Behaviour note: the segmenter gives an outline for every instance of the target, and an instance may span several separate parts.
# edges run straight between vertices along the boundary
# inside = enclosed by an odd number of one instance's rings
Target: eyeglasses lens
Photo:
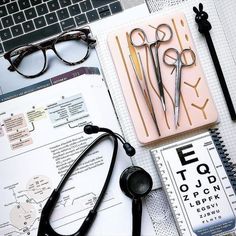
[[[27,76],[37,75],[39,73],[44,69],[45,65],[45,58],[42,50],[36,46],[30,45],[31,46],[22,47],[18,48],[11,53],[10,57],[15,69],[20,73]]]
[[[78,31],[71,31],[73,32],[68,32],[64,34],[59,37],[55,44],[55,49],[59,57],[63,60],[69,63],[77,63],[84,59],[88,52],[88,44],[86,41],[86,35],[82,32]]]

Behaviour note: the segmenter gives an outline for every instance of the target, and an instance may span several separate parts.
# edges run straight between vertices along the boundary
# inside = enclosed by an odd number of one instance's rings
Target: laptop
[[[59,72],[51,73],[47,73],[32,80],[26,79],[16,72],[10,72],[7,68],[9,67],[9,63],[3,56],[5,52],[21,45],[36,43],[55,36],[65,31],[85,26],[85,25],[92,26],[95,22],[101,24],[105,20],[119,14],[122,18],[122,14],[128,9],[144,3],[144,0],[23,0],[19,1],[15,0],[0,0],[0,84],[0,95],[25,87],[31,84],[37,83],[53,76]],[[60,64],[60,71],[68,70],[68,66],[60,62],[56,62]],[[50,64],[53,64],[57,59],[53,56],[50,60]],[[48,50],[46,54],[50,54]]]

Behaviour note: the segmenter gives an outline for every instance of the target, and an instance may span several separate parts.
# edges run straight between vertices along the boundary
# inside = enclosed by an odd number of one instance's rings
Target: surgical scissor
[[[155,40],[153,41],[148,41],[148,39],[147,35],[143,29],[139,28],[134,28],[130,33],[130,40],[132,45],[137,48],[146,47],[147,47],[151,56],[152,63],[154,68],[155,74],[157,81],[160,94],[160,97],[162,105],[164,111],[166,111],[166,106],[165,101],[163,84],[160,69],[159,59],[158,52],[158,48],[159,44],[163,42],[167,42],[171,39],[173,34],[172,30],[170,26],[166,24],[161,24],[156,28],[155,35]],[[156,64],[155,62],[154,55],[152,50],[153,46],[155,48],[156,60]],[[159,33],[162,33],[163,37],[160,37]],[[139,40],[138,41],[137,36],[136,34],[140,35],[139,36]]]
[[[181,86],[181,76],[182,68],[185,67],[189,67],[193,65],[195,63],[196,59],[195,53],[190,49],[185,49],[180,52],[177,49],[173,48],[169,48],[164,52],[163,56],[163,60],[166,65],[175,67],[176,71],[175,80],[175,102],[174,115],[175,127],[177,128],[178,123],[179,119],[180,104]],[[187,63],[187,57],[188,59],[190,55],[191,59]]]

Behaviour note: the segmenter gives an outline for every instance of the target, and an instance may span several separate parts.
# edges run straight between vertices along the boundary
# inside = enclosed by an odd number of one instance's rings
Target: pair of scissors
[[[175,106],[174,113],[175,127],[177,128],[178,123],[179,119],[180,104],[181,86],[181,78],[182,68],[185,67],[189,67],[195,64],[196,58],[195,53],[190,49],[185,49],[180,52],[177,49],[173,48],[169,48],[164,52],[163,56],[163,60],[166,65],[170,66],[175,67],[176,71],[175,78]],[[189,62],[187,62],[187,58],[190,58]]]
[[[165,101],[163,84],[160,70],[160,66],[158,52],[158,46],[162,43],[170,41],[173,35],[173,34],[172,30],[170,26],[166,24],[161,24],[156,28],[155,35],[155,40],[153,41],[148,41],[148,39],[147,35],[143,29],[139,28],[134,28],[130,33],[130,40],[132,45],[137,48],[146,47],[147,47],[151,56],[152,64],[154,68],[155,74],[157,81],[160,94],[160,97],[162,105],[164,111],[166,111],[166,106]],[[154,54],[152,48],[155,48],[156,59],[155,63]],[[162,36],[161,38],[161,34],[162,32]]]

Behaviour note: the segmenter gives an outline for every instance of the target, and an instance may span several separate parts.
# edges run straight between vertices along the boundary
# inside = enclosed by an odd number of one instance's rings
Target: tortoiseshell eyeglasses
[[[4,58],[8,60],[10,64],[8,70],[12,71],[16,71],[23,76],[27,78],[34,78],[39,76],[43,74],[47,69],[47,61],[46,52],[48,49],[52,49],[59,59],[68,65],[74,65],[82,63],[89,57],[90,52],[91,48],[94,48],[96,44],[96,39],[91,36],[90,28],[83,28],[81,29],[76,29],[64,32],[58,36],[45,41],[41,42],[37,44],[31,44],[18,47],[11,50],[4,54]]]

